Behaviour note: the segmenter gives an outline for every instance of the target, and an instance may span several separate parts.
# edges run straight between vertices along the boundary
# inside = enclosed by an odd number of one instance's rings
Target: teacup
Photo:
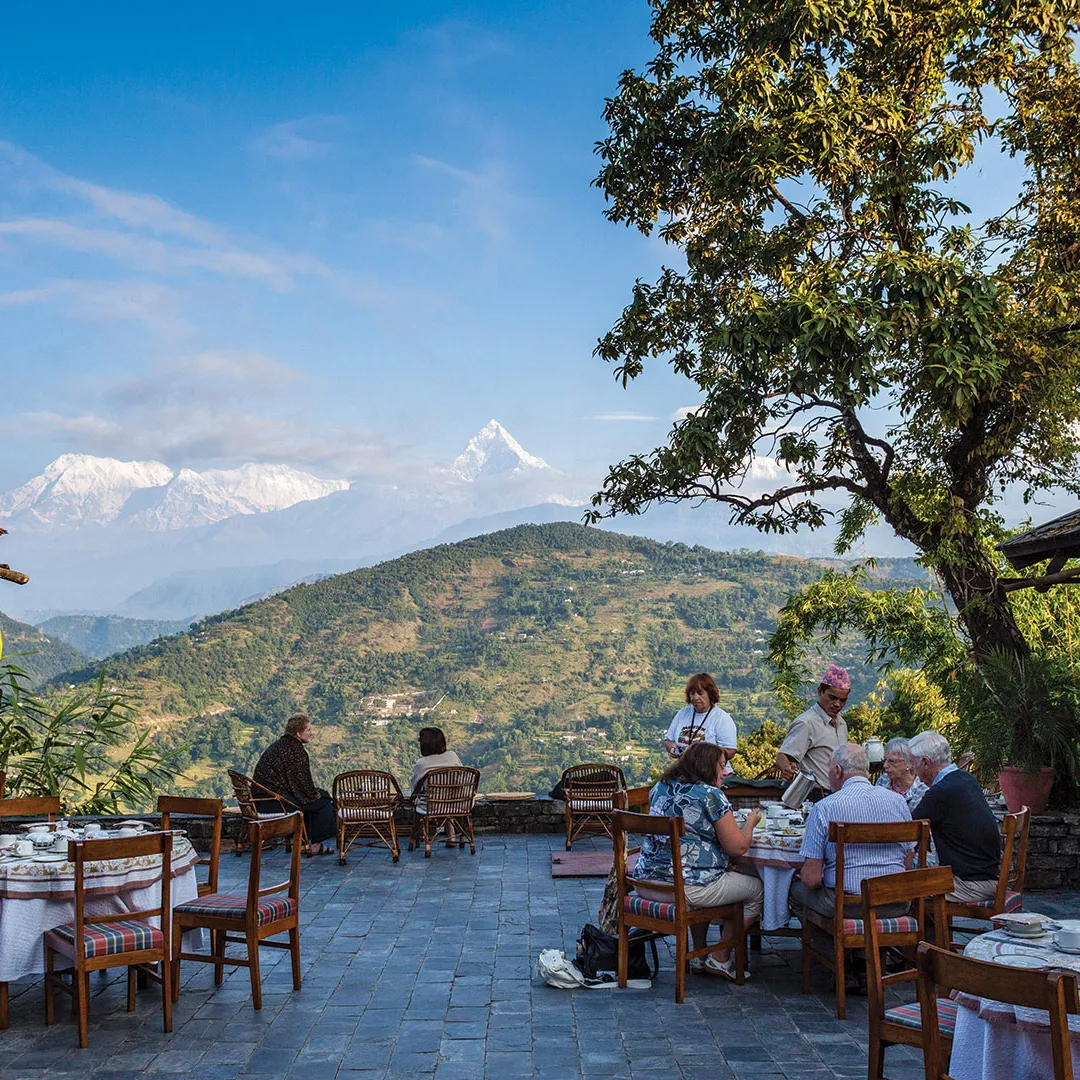
[[[1064,927],[1057,932],[1056,939],[1058,944],[1064,948],[1075,950],[1080,950],[1080,928],[1076,927]]]
[[[0,849],[6,849],[14,847],[18,840],[17,836],[13,834],[0,834]]]
[[[22,858],[31,857],[34,853],[34,844],[29,840],[23,839],[16,842],[14,848],[16,855]]]
[[[99,835],[103,830],[99,822],[88,822],[83,828],[84,836],[88,838]]]
[[[67,837],[57,837],[52,846],[54,852],[66,854],[68,850],[68,845],[69,841]]]
[[[117,836],[123,838],[128,838],[138,836],[141,830],[130,827],[126,827],[119,829]]]

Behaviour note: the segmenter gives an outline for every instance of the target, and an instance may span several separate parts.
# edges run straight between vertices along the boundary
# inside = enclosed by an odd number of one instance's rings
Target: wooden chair
[[[846,918],[844,912],[846,904],[862,905],[861,894],[844,894],[844,850],[846,844],[891,844],[914,842],[917,846],[917,868],[925,868],[929,839],[929,822],[923,820],[912,822],[874,823],[830,823],[829,840],[836,845],[835,879],[837,884],[833,914],[825,916],[805,907],[802,913],[802,993],[811,993],[811,961],[816,960],[834,974],[837,998],[837,1018],[846,1018],[845,961],[847,951],[865,946],[864,921],[860,918]],[[917,942],[918,921],[913,915],[883,921],[879,929],[881,946],[914,946]],[[831,940],[831,952],[820,952],[813,947],[813,930],[818,930]]]
[[[295,812],[286,816],[248,822],[251,861],[246,895],[217,893],[203,896],[173,909],[172,932],[172,999],[178,1001],[181,960],[213,963],[215,985],[223,983],[223,964],[249,968],[253,1006],[257,1010],[262,1008],[262,998],[259,953],[260,947],[289,949],[291,954],[293,990],[301,990],[298,915],[302,814]],[[264,848],[277,838],[291,841],[290,870],[288,880],[269,886],[261,885],[261,864]],[[205,928],[211,931],[211,954],[183,952],[182,933],[193,928]],[[227,956],[225,950],[228,943],[246,945],[246,958]],[[269,941],[270,937],[288,932],[289,942]]]
[[[651,787],[644,786],[626,789],[624,793],[625,797],[625,805],[621,804],[618,794],[613,800],[614,809],[627,809],[633,812],[649,814]]]
[[[409,844],[410,852],[423,840],[427,859],[431,854],[431,843],[443,826],[454,824],[459,834],[458,848],[464,848],[466,834],[469,841],[471,854],[475,855],[475,842],[472,818],[472,812],[480,777],[479,770],[463,766],[450,766],[430,770],[422,779],[413,795],[422,794],[426,812],[416,809]]]
[[[54,823],[61,809],[59,796],[43,796],[41,797],[24,797],[0,798],[0,823],[6,818],[34,818],[47,817],[50,823]]]
[[[400,847],[395,824],[395,811],[404,801],[398,782],[391,773],[377,770],[354,770],[337,775],[333,782],[333,798],[335,807],[337,848],[340,865],[346,865],[346,853],[354,846],[371,846],[384,845],[389,848],[394,863],[399,861]]]
[[[236,801],[242,817],[248,822],[271,820],[297,812],[297,807],[286,798],[243,774],[233,770],[228,770]],[[311,855],[311,847],[305,826],[302,821],[301,838],[302,849],[305,855]],[[244,840],[248,834],[243,827],[235,842],[235,852],[238,856],[244,851]],[[266,804],[273,804],[276,809],[266,810]],[[263,806],[260,810],[260,802]]]
[[[5,770],[0,769],[0,799],[3,799],[5,795],[6,777],[7,774]]]
[[[617,766],[601,763],[589,763],[571,767],[563,772],[561,783],[564,791],[566,824],[566,850],[572,850],[572,843],[584,833],[612,836],[610,821],[613,808],[612,800],[615,792],[626,789],[625,775]]]
[[[782,774],[779,766],[775,764],[758,773],[753,779],[757,780],[770,779],[782,779]]]
[[[929,1080],[950,1080],[945,1071],[948,1055],[938,1018],[941,1010],[940,996],[947,996],[953,991],[1008,1004],[1046,1010],[1049,1016],[1055,1080],[1074,1080],[1067,1015],[1080,1013],[1076,974],[1071,972],[1018,969],[962,956],[924,942],[918,947],[917,962],[919,1000],[923,1018],[923,1048],[925,1075]]]
[[[628,931],[632,928],[643,929],[659,935],[674,935],[676,939],[676,968],[675,1003],[680,1004],[684,1002],[685,976],[690,959],[710,953],[721,945],[732,945],[735,956],[736,983],[743,984],[746,964],[746,936],[744,931],[742,902],[719,907],[693,908],[686,901],[682,877],[681,842],[683,831],[683,818],[631,813],[616,809],[611,816],[619,915],[618,981],[621,988],[626,987],[629,948]],[[629,833],[664,837],[668,842],[672,853],[673,883],[651,881],[630,876],[626,867],[626,837]],[[729,936],[702,949],[689,949],[687,937],[691,925],[726,920],[732,928]],[[642,884],[671,896],[670,901],[647,900],[632,891]]]
[[[60,799],[54,796],[33,798],[15,798],[5,799],[0,796],[0,824],[5,817],[40,817],[47,816],[50,822],[54,822],[60,811]],[[7,982],[0,982],[0,1031],[9,1027],[9,991]]]
[[[88,1044],[89,972],[123,966],[128,968],[128,1012],[135,1011],[136,977],[139,969],[151,974],[151,965],[162,964],[162,972],[167,972],[170,953],[170,906],[172,835],[158,832],[138,837],[69,842],[68,857],[75,867],[75,921],[46,931],[43,938],[45,971],[45,1013],[48,1026],[55,1022],[54,990],[60,989],[71,995],[78,1020],[78,1046],[84,1049]],[[90,917],[85,914],[85,865],[91,861],[148,857],[161,858],[161,884],[159,905],[151,909]],[[161,978],[164,1032],[172,1032],[172,1000],[168,978]],[[61,972],[54,969],[57,954],[70,960],[73,966]],[[70,984],[61,976],[70,971]],[[157,919],[158,927],[148,920]]]
[[[923,1032],[919,1002],[886,1009],[885,992],[888,986],[916,980],[915,949],[905,950],[911,967],[887,974],[882,965],[880,928],[884,921],[878,917],[878,910],[885,905],[907,902],[914,906],[918,923],[917,940],[927,940],[927,907],[939,944],[947,944],[945,905],[945,895],[953,889],[953,876],[949,867],[935,867],[865,879],[862,883],[863,921],[866,928],[866,960],[868,991],[869,1037],[869,1080],[881,1080],[884,1076],[884,1053],[887,1046],[900,1044],[922,1048]],[[956,1004],[947,998],[938,1001],[938,1022],[944,1039],[951,1043],[956,1015]]]
[[[1002,820],[1001,829],[1004,840],[997,887],[994,897],[975,903],[947,902],[946,908],[949,919],[951,948],[960,949],[960,943],[953,938],[952,919],[957,918],[985,922],[985,927],[957,928],[964,933],[980,933],[990,929],[989,922],[994,915],[1022,911],[1029,827],[1031,814],[1029,808],[1024,806],[1018,812],[1005,814]]]
[[[220,850],[223,824],[223,803],[220,799],[168,796],[158,796],[157,809],[161,816],[161,830],[168,830],[171,826],[171,814],[180,814],[192,817],[202,817],[212,819],[210,850],[208,857],[201,857],[196,865],[209,866],[207,879],[198,881],[198,896],[217,893]]]

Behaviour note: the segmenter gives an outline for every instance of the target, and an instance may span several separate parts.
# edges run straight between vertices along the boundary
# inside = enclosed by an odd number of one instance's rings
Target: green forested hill
[[[90,657],[58,638],[42,632],[27,624],[16,621],[0,612],[0,633],[3,639],[3,658],[24,670],[29,676],[32,684],[40,683],[88,662]]]
[[[659,763],[659,737],[678,706],[686,676],[700,669],[712,671],[722,691],[722,704],[748,732],[767,716],[781,720],[770,686],[765,644],[777,609],[791,591],[821,576],[823,563],[754,553],[723,553],[639,539],[564,523],[521,527],[427,550],[311,584],[197,623],[186,633],[131,650],[107,661],[109,682],[135,692],[160,745],[182,748],[187,777],[197,790],[226,792],[226,767],[248,770],[291,712],[307,711],[317,726],[310,749],[317,778],[328,787],[334,773],[349,767],[389,767],[405,782],[416,754],[415,732],[424,722],[440,725],[464,760],[483,769],[482,790],[548,789],[566,765],[583,760],[618,760],[634,780]],[[873,686],[868,672],[855,696]],[[858,661],[842,657],[858,673]]]

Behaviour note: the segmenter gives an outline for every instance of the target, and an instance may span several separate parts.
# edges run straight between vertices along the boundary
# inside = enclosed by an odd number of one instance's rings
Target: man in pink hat
[[[791,779],[797,770],[811,774],[824,791],[830,791],[830,760],[834,752],[848,742],[847,725],[841,713],[850,693],[850,677],[847,671],[835,664],[830,664],[822,676],[817,693],[818,701],[792,722],[776,757],[776,763],[784,779]]]

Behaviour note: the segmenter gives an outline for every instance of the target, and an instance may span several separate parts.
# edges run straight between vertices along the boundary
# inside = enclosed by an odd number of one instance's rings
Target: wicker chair
[[[229,776],[240,813],[246,822],[269,820],[297,812],[297,807],[284,797],[243,774],[229,769]],[[246,823],[235,838],[235,853],[238,857],[244,851],[244,841],[247,831]],[[301,825],[301,849],[305,855],[311,855],[311,847],[305,825]],[[260,802],[264,805],[272,803],[277,807],[274,811],[268,811],[259,807]]]
[[[422,779],[412,796],[422,795],[425,805],[425,812],[416,811],[409,843],[411,852],[423,838],[426,859],[431,856],[431,843],[443,826],[454,824],[459,832],[458,847],[463,848],[467,834],[471,853],[475,855],[475,843],[472,819],[472,812],[480,777],[479,770],[462,766],[433,768]]]
[[[373,770],[354,770],[337,775],[333,782],[333,798],[335,807],[337,851],[340,865],[346,865],[346,853],[354,846],[371,846],[384,845],[389,848],[395,863],[399,861],[400,847],[395,824],[395,811],[403,802],[403,796],[396,778],[388,772]]]
[[[588,763],[572,767],[564,771],[561,782],[564,793],[566,821],[566,849],[571,851],[573,842],[585,833],[612,836],[611,815],[614,808],[613,799],[616,792],[627,790],[623,771],[615,766],[602,763]]]

